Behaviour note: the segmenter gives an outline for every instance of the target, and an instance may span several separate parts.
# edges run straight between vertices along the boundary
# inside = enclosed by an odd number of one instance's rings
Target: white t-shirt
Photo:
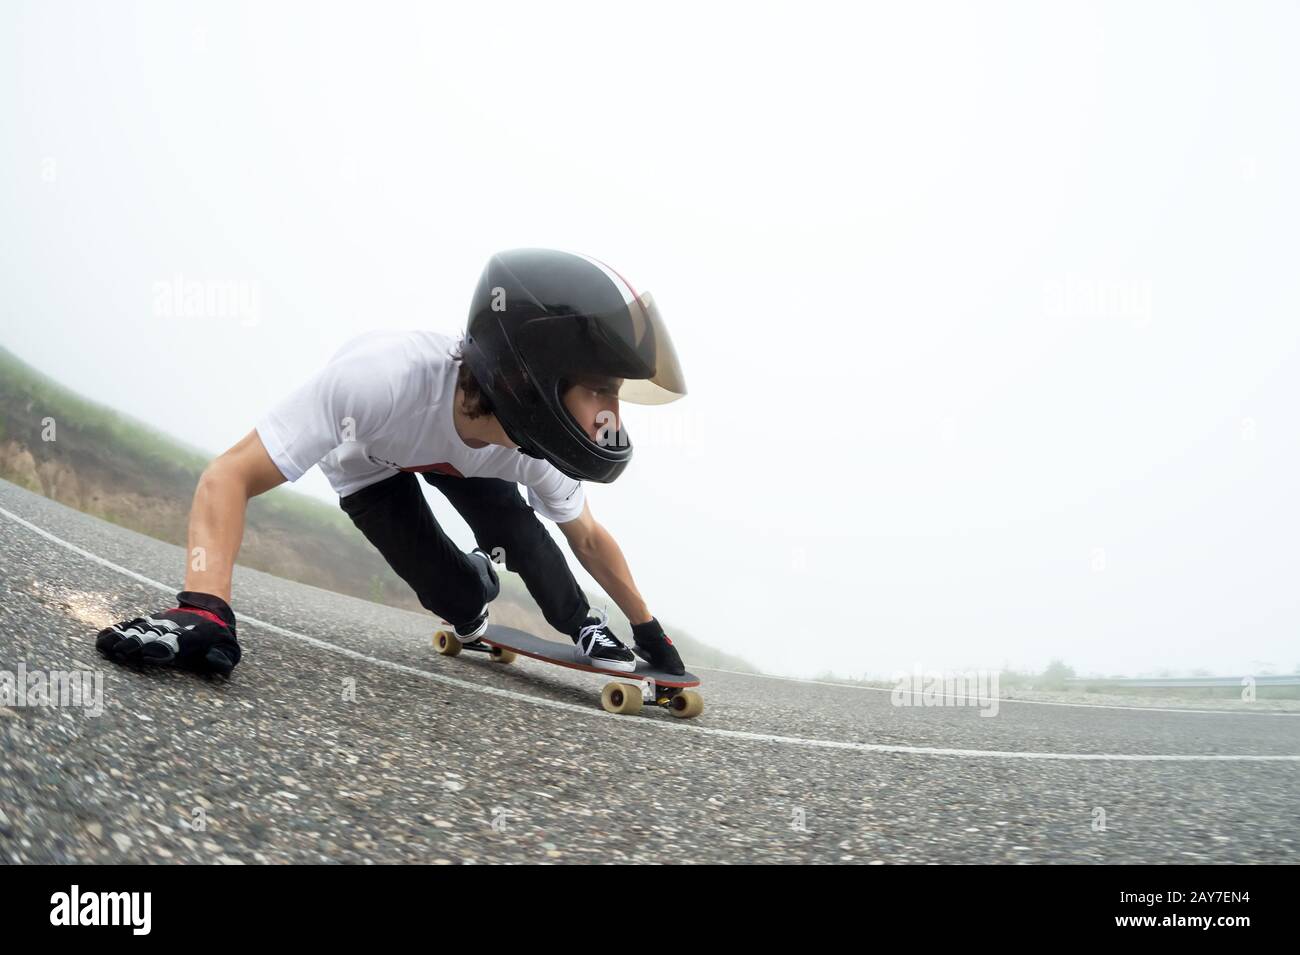
[[[401,471],[435,471],[458,477],[495,477],[527,486],[529,506],[558,524],[578,518],[584,508],[583,484],[565,475],[548,462],[496,444],[477,449],[465,445],[454,428],[453,406],[458,366],[451,356],[459,339],[430,331],[371,331],[348,341],[319,373],[271,409],[255,427],[274,464],[291,483],[317,463],[341,498]]]

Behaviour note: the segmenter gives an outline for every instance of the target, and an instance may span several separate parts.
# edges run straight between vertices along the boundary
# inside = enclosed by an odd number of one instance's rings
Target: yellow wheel
[[[492,646],[490,650],[490,659],[501,664],[509,664],[514,662],[518,655],[513,651],[504,648]]]
[[[683,690],[672,698],[669,709],[672,716],[683,719],[696,717],[702,713],[704,706],[702,697],[697,693],[687,690]]]
[[[440,654],[447,656],[456,656],[461,652],[463,645],[454,633],[449,630],[440,630],[435,633],[433,640],[434,646]]]
[[[642,694],[640,685],[614,682],[606,685],[603,689],[601,697],[602,707],[608,712],[618,714],[632,715],[637,713],[641,710],[642,702]]]

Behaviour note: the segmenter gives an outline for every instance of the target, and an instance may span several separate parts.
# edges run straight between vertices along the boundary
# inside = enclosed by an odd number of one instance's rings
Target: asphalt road
[[[103,674],[102,714],[80,707],[0,706],[0,861],[48,863],[203,862],[553,862],[1262,863],[1300,860],[1300,715],[1192,713],[1002,702],[993,718],[972,707],[893,707],[886,692],[701,670],[707,711],[695,721],[679,721],[654,708],[635,718],[604,714],[597,700],[603,678],[524,660],[503,668],[478,655],[444,659],[431,648],[432,619],[239,569],[234,601],[245,658],[228,683],[171,671],[135,672],[101,661],[92,634],[105,624],[170,605],[183,568],[183,550],[94,519],[0,481],[0,671],[90,670]]]

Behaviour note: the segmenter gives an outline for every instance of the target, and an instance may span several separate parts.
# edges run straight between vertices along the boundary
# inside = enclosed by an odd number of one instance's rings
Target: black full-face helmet
[[[631,459],[632,444],[620,420],[601,430],[598,441],[593,441],[566,408],[562,398],[569,385],[594,381],[618,383],[618,399],[643,404],[665,404],[687,393],[673,344],[649,293],[638,293],[610,267],[582,255],[543,249],[516,249],[495,254],[484,269],[472,301],[462,354],[507,435],[526,454],[547,460],[568,477],[607,484],[618,478]]]

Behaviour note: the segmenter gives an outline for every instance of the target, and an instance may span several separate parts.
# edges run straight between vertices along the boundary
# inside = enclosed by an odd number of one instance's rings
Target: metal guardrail
[[[1101,685],[1121,687],[1170,688],[1218,687],[1242,687],[1245,680],[1253,680],[1255,686],[1300,686],[1300,674],[1276,675],[1209,677],[1132,678],[1067,678],[1065,682],[1069,685],[1077,686],[1086,685]]]

